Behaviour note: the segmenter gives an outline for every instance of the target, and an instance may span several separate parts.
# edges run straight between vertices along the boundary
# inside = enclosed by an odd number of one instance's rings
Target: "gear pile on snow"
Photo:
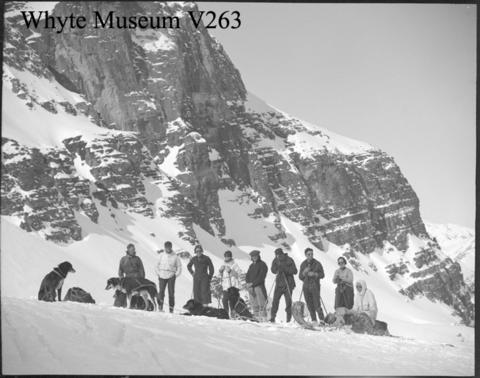
[[[68,290],[68,291],[64,298],[64,301],[71,301],[83,303],[89,303],[94,304],[96,303],[91,294],[79,287],[73,287]]]

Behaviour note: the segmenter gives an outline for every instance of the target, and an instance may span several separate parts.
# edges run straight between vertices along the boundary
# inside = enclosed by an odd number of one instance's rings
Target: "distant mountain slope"
[[[453,260],[459,262],[466,282],[474,287],[475,275],[475,235],[474,230],[464,227],[452,224],[440,224],[426,223],[427,230],[430,235],[437,239],[444,253]]]

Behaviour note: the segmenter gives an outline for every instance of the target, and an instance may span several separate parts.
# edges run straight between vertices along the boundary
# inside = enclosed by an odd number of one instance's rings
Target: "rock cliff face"
[[[243,242],[226,237],[226,228],[219,197],[219,190],[238,190],[254,204],[255,210],[248,215],[253,219],[270,219],[275,228],[267,236],[278,244],[290,249],[282,216],[300,224],[309,241],[320,250],[328,251],[329,242],[339,246],[348,244],[352,252],[347,255],[355,265],[355,253],[369,254],[390,245],[404,255],[409,248],[409,234],[429,243],[430,239],[420,215],[418,198],[392,158],[380,150],[311,125],[272,108],[247,92],[238,72],[219,43],[202,26],[198,30],[185,20],[187,11],[197,9],[193,3],[73,3],[61,2],[52,10],[55,16],[74,14],[92,15],[93,7],[105,16],[112,10],[119,16],[158,14],[180,17],[182,28],[150,30],[67,29],[62,33],[40,29],[34,32],[25,28],[18,12],[25,5],[10,2],[6,10],[6,30],[4,87],[32,111],[81,118],[103,128],[104,132],[96,135],[68,135],[54,146],[43,148],[24,145],[13,137],[2,138],[2,214],[16,216],[25,230],[42,232],[46,238],[65,243],[82,239],[82,231],[77,214],[84,214],[93,222],[98,222],[98,207],[117,207],[149,217],[162,216],[179,218],[186,228],[180,232],[183,239],[196,242],[195,224],[230,246]],[[403,258],[392,262],[384,271],[393,280],[408,274],[416,282],[402,287],[403,293],[412,296],[420,293],[450,305],[468,322],[473,316],[470,296],[457,265],[447,258],[439,258],[440,247],[436,246],[409,261],[417,267],[410,271]],[[36,79],[61,87],[61,97],[31,88]],[[151,191],[160,187],[169,193],[158,203],[152,199]]]

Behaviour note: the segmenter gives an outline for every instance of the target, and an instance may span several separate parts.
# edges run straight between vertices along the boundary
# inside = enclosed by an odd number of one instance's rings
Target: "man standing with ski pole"
[[[277,313],[280,299],[283,294],[285,296],[286,308],[286,321],[290,322],[292,315],[292,292],[295,287],[295,281],[293,275],[297,274],[297,269],[294,260],[285,253],[280,247],[275,250],[275,257],[272,263],[271,270],[276,275],[274,294],[272,303],[271,316],[270,322],[275,322],[275,318]]]

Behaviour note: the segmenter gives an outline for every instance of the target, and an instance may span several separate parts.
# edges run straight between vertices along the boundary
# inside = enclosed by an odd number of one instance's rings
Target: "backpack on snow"
[[[95,300],[92,298],[91,294],[87,292],[81,288],[77,287],[73,287],[68,290],[67,293],[64,298],[64,301],[71,301],[83,303],[88,303],[95,304]]]
[[[387,323],[382,321],[377,321],[379,320],[374,321],[365,313],[360,313],[352,316],[352,331],[356,333],[366,333],[371,335],[386,336],[390,336]]]

